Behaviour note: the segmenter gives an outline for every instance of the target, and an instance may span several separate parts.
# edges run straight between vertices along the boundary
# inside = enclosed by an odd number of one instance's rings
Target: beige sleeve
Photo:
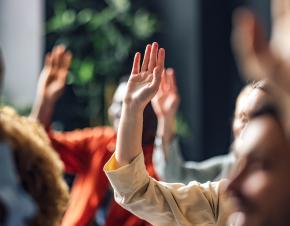
[[[191,182],[187,185],[176,183],[169,183],[159,182],[148,176],[144,163],[143,154],[139,154],[129,165],[120,168],[116,168],[116,162],[114,154],[104,168],[104,169],[113,187],[116,201],[126,209],[143,219],[154,225],[163,226],[169,226],[178,225],[182,226],[213,225],[226,225],[226,218],[223,210],[220,206],[220,198],[219,191],[223,182],[201,184],[197,182]]]

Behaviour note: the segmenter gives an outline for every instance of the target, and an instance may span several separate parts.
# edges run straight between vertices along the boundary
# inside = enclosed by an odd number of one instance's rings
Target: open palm
[[[47,99],[51,101],[56,101],[61,94],[65,86],[68,73],[71,62],[72,57],[71,53],[66,50],[64,46],[60,45],[55,47],[51,53],[46,54],[45,64],[43,69],[41,73],[39,84],[39,88],[41,91],[43,96]]]
[[[175,116],[177,110],[179,106],[180,100],[176,85],[175,78],[174,70],[172,69],[168,69],[163,71],[161,79],[161,84],[159,89],[157,93],[153,99],[152,100],[152,105],[155,112],[158,117]]]
[[[141,53],[136,53],[133,64],[131,75],[129,79],[128,84],[127,91],[125,97],[125,103],[129,104],[134,107],[138,107],[143,108],[147,105],[154,96],[158,90],[160,84],[161,78],[161,74],[164,68],[165,52],[162,48],[158,49],[158,44],[153,42],[153,45],[147,45],[145,52],[143,62],[140,70]]]

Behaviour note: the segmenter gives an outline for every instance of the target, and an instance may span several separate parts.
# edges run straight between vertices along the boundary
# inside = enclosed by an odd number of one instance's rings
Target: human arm
[[[158,49],[156,42],[151,46],[147,46],[140,74],[139,71],[140,54],[136,54],[133,65],[132,75],[129,80],[124,102],[117,139],[117,145],[115,153],[104,168],[114,190],[116,201],[125,208],[154,225],[189,225],[199,224],[208,225],[223,222],[224,219],[223,208],[220,209],[220,183],[215,184],[209,183],[205,185],[201,185],[197,182],[193,182],[188,185],[178,184],[169,184],[158,182],[147,175],[141,146],[142,118],[144,108],[157,91],[159,86],[161,73],[160,68],[163,68],[164,54],[162,48],[157,55]],[[142,71],[147,68],[150,72]],[[154,66],[155,66],[154,73],[152,73]]]
[[[115,133],[111,128],[105,127],[98,127],[93,129],[79,130],[82,136],[85,132],[87,135],[87,141],[86,146],[81,147],[81,149],[75,149],[76,152],[68,154],[67,157],[73,157],[77,165],[80,165],[81,171],[76,171],[80,168],[72,168],[76,174],[70,194],[70,203],[62,221],[62,226],[83,225],[87,225],[95,216],[96,212],[101,206],[109,189],[109,183],[103,170],[104,165],[112,155],[115,147]],[[75,138],[75,142],[77,142],[77,135]]]
[[[164,70],[162,74],[160,87],[157,93],[152,100],[152,105],[158,119],[157,138],[160,144],[160,148],[164,153],[164,158],[167,159],[169,146],[172,141],[174,137],[176,132],[175,133],[176,113],[180,102],[180,98],[178,92],[175,79],[175,74],[174,69],[171,68]]]
[[[53,48],[52,52],[47,54],[45,58],[44,67],[40,75],[37,87],[36,99],[33,105],[30,117],[37,120],[46,128],[50,127],[52,112],[53,114],[55,104],[58,99],[61,95],[64,89],[66,82],[66,80],[71,62],[72,57],[71,53],[67,51],[63,45],[60,45]]]
[[[174,138],[170,143],[168,150],[168,154],[166,160],[163,155],[163,151],[156,146],[154,151],[153,160],[154,165],[158,175],[162,178],[160,179],[167,182],[180,182],[186,184],[193,180],[198,181],[202,183],[209,181],[215,181],[221,178],[226,178],[233,163],[234,162],[232,154],[223,155],[210,158],[206,160],[200,162],[192,161],[185,161],[182,155],[180,146],[178,138]],[[162,147],[159,148],[162,149]]]
[[[165,226],[173,226],[180,225],[189,226],[202,224],[203,225],[226,225],[225,221],[228,215],[227,207],[221,194],[226,181],[222,181],[215,183],[200,184],[194,181],[186,185],[178,183],[169,183],[159,182],[148,176],[144,163],[143,155],[139,154],[130,164],[120,168],[114,169],[116,162],[114,155],[109,162],[105,166],[105,171],[109,179],[114,190],[116,201],[123,207],[139,217],[154,225]]]
[[[116,159],[119,166],[124,166],[131,162],[138,154],[142,152],[142,134],[143,116],[143,112],[146,106],[154,96],[158,90],[164,65],[165,52],[164,49],[158,49],[158,44],[153,42],[153,45],[147,45],[144,56],[143,62],[140,69],[141,53],[136,53],[133,64],[131,75],[128,82],[123,104],[119,127],[118,130],[116,149]]]
[[[239,10],[235,15],[234,19],[233,42],[233,48],[235,51],[238,64],[245,77],[251,80],[265,80],[265,89],[269,97],[269,102],[275,106],[288,137],[290,136],[290,122],[289,118],[290,110],[289,104],[290,100],[290,65],[289,61],[290,53],[290,45],[289,41],[290,35],[289,27],[290,23],[290,0],[272,0],[272,34],[269,42],[264,33],[261,25],[253,13],[248,10]]]
[[[154,155],[154,165],[162,179],[168,182],[181,182],[188,183],[189,181],[196,180],[202,182],[211,181],[215,180],[217,176],[219,176],[223,169],[225,164],[227,164],[227,157],[221,156],[209,159],[201,162],[185,161],[182,155],[180,145],[177,138],[175,136],[175,124],[176,114],[180,101],[175,79],[175,74],[173,69],[169,68],[162,73],[160,88],[152,100],[152,105],[158,118],[158,127]]]
[[[89,168],[89,164],[91,160],[95,154],[103,155],[103,153],[98,153],[99,150],[108,150],[104,148],[107,147],[113,152],[115,145],[115,140],[116,136],[115,132],[112,128],[108,127],[97,127],[93,128],[89,128],[78,130],[71,131],[67,132],[58,132],[50,130],[48,131],[48,135],[50,139],[51,143],[54,148],[58,153],[64,163],[67,172],[74,173],[81,173],[86,172]]]

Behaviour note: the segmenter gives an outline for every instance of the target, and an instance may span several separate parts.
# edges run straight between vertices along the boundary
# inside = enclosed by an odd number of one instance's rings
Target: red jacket
[[[62,226],[85,226],[89,224],[95,216],[97,211],[102,203],[103,199],[107,193],[109,188],[109,183],[103,171],[103,166],[109,159],[115,150],[116,138],[116,133],[111,127],[96,127],[82,130],[78,130],[70,132],[57,132],[49,131],[48,134],[55,149],[59,154],[64,163],[66,172],[75,174],[76,176],[71,192],[69,205],[62,222]],[[109,209],[106,222],[106,226],[140,226],[151,225],[146,222],[138,218],[125,210],[113,201]],[[158,179],[155,172],[152,161],[153,145],[149,145],[144,148],[145,164],[150,175]]]

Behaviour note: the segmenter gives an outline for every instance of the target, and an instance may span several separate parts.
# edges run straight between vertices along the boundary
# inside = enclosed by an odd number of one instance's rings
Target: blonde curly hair
[[[68,203],[68,190],[67,186],[62,178],[63,169],[63,165],[56,152],[52,149],[48,138],[43,128],[37,123],[25,117],[19,116],[13,109],[6,107],[0,107],[0,139],[8,142],[12,148],[16,166],[20,180],[24,188],[31,196],[37,205],[38,207],[38,212],[34,218],[29,220],[28,226],[56,226],[60,225],[61,220]]]

